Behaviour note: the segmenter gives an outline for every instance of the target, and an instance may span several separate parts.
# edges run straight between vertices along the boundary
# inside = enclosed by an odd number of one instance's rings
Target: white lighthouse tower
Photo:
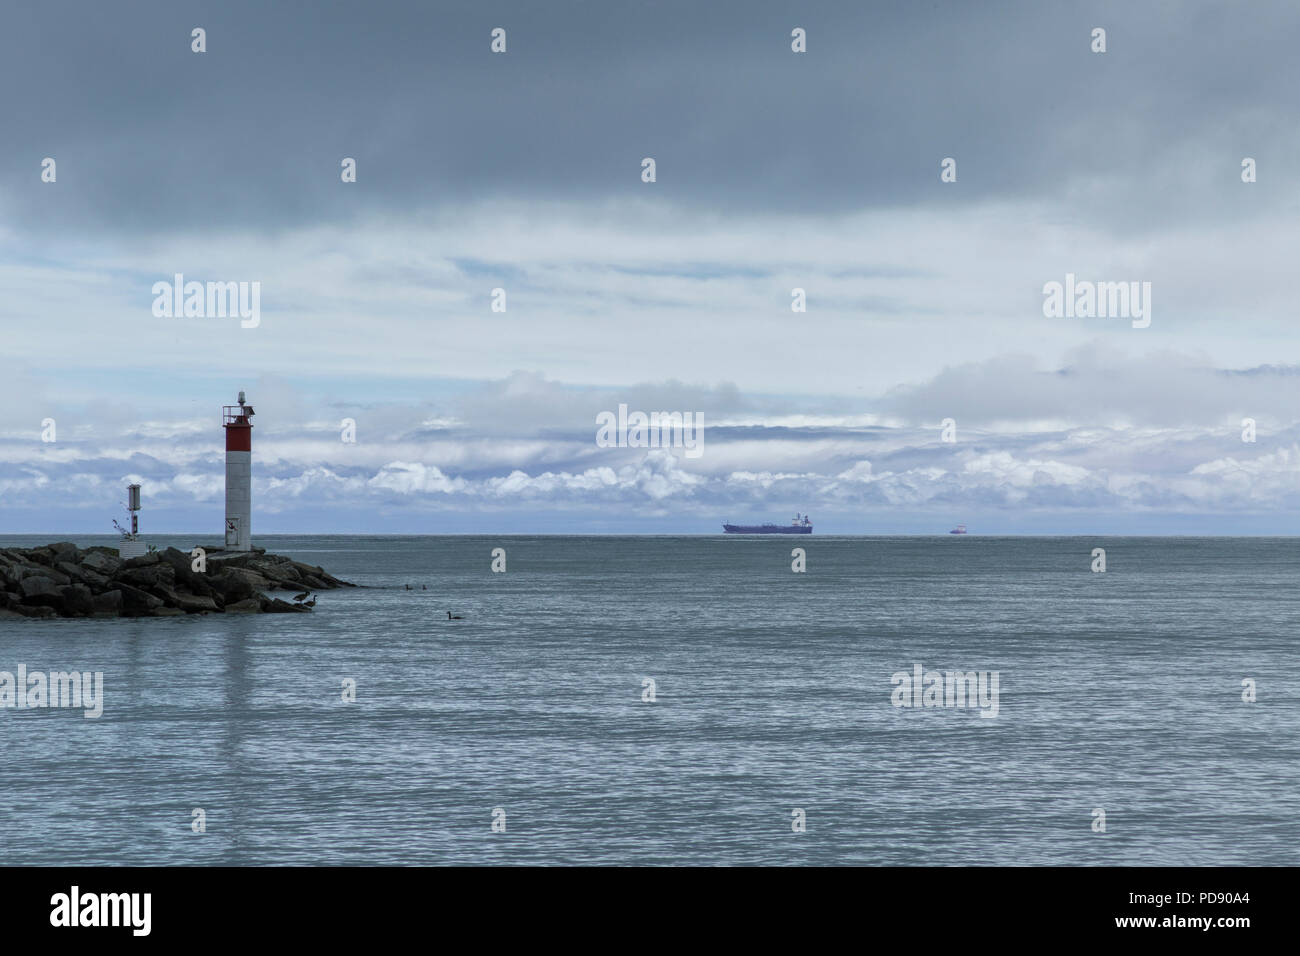
[[[238,406],[223,406],[223,423],[225,431],[226,457],[225,546],[229,551],[251,551],[251,417],[255,414],[252,406],[246,404],[244,391],[238,393]]]

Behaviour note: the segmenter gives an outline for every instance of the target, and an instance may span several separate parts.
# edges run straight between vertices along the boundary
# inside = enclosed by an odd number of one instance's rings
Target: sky
[[[224,497],[222,410],[243,389],[255,408],[253,533],[717,533],[723,521],[760,523],[810,513],[818,533],[944,533],[958,522],[985,534],[1300,534],[1300,339],[1294,336],[1300,69],[1294,56],[1300,10],[1294,3],[654,2],[271,4],[224,2],[10,4],[0,18],[0,533],[111,533],[129,481],[143,484],[143,531],[220,533]],[[596,419],[619,408],[703,415],[703,449],[602,447]],[[185,281],[260,283],[259,318],[156,315],[154,284]],[[1147,318],[1044,314],[1045,285],[1072,277],[1149,288]],[[493,29],[505,30],[505,53],[492,52]]]

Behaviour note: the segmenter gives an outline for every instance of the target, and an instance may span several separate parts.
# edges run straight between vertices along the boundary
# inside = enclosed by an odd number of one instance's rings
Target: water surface
[[[0,859],[9,864],[1295,864],[1300,861],[1300,658],[1298,654],[1300,543],[1291,538],[841,538],[815,537],[263,537],[257,543],[370,587],[321,593],[313,615],[200,616],[136,620],[0,621],[0,669],[104,671],[105,714],[94,721],[73,710],[0,710]],[[890,676],[919,662],[928,669],[999,671],[999,712],[892,707]],[[1106,547],[1108,572],[1090,573],[1092,547]],[[807,549],[807,573],[791,573],[791,548]],[[492,549],[506,549],[507,573],[490,572]],[[1259,702],[1243,703],[1241,681],[1257,680]],[[191,832],[191,811],[206,810],[207,833]],[[807,832],[791,832],[792,809],[805,810]],[[506,833],[491,832],[493,808],[505,810]],[[1092,832],[1093,809],[1106,810],[1106,833]],[[342,702],[344,679],[356,680],[356,703]],[[46,543],[9,535],[0,548]],[[642,702],[645,679],[655,680],[656,701]],[[187,549],[196,539],[153,537]]]

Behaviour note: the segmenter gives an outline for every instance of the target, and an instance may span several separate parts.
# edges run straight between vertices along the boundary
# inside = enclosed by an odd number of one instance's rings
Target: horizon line
[[[1144,538],[1298,538],[1300,534],[1199,532],[1152,534],[1132,534],[1120,532],[1030,532],[1008,533],[991,532],[954,534],[950,532],[852,532],[800,535],[776,534],[733,534],[722,532],[543,532],[524,531],[506,532],[487,532],[268,532],[257,536],[261,538],[310,537],[371,537],[394,538],[461,537],[689,537],[806,539],[811,538],[927,538],[971,538],[1107,537]],[[67,540],[66,536],[122,539],[113,533],[73,531],[58,532],[66,537],[52,537],[50,532],[0,531],[0,540],[12,537],[50,537],[52,541]],[[148,543],[148,537],[207,537],[211,532],[157,532],[147,536],[142,534],[136,539]],[[212,545],[224,550],[224,543]]]

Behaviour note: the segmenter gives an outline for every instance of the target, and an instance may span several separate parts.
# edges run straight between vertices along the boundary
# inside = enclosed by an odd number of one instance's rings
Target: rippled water
[[[841,864],[1294,864],[1300,861],[1300,659],[1297,643],[1300,544],[1294,539],[1183,538],[278,537],[258,542],[371,588],[321,594],[314,614],[0,623],[0,669],[104,671],[105,714],[93,721],[77,711],[0,709],[0,859],[9,864],[446,864],[450,863]],[[891,674],[925,668],[1000,672],[999,714],[891,706]],[[1106,547],[1108,572],[1090,573],[1091,548]],[[807,549],[808,573],[791,573],[791,547]],[[508,572],[490,573],[491,550],[506,548]],[[1242,702],[1242,679],[1258,681],[1258,703]],[[207,811],[207,833],[190,832],[194,807]],[[807,833],[791,832],[792,808],[806,811]],[[491,832],[493,808],[506,810],[506,833]],[[1106,810],[1106,833],[1092,832],[1093,808]],[[356,680],[357,702],[341,701],[344,679]],[[642,702],[643,679],[654,678],[657,700]],[[44,543],[10,535],[0,547]],[[189,548],[192,538],[151,539]]]

